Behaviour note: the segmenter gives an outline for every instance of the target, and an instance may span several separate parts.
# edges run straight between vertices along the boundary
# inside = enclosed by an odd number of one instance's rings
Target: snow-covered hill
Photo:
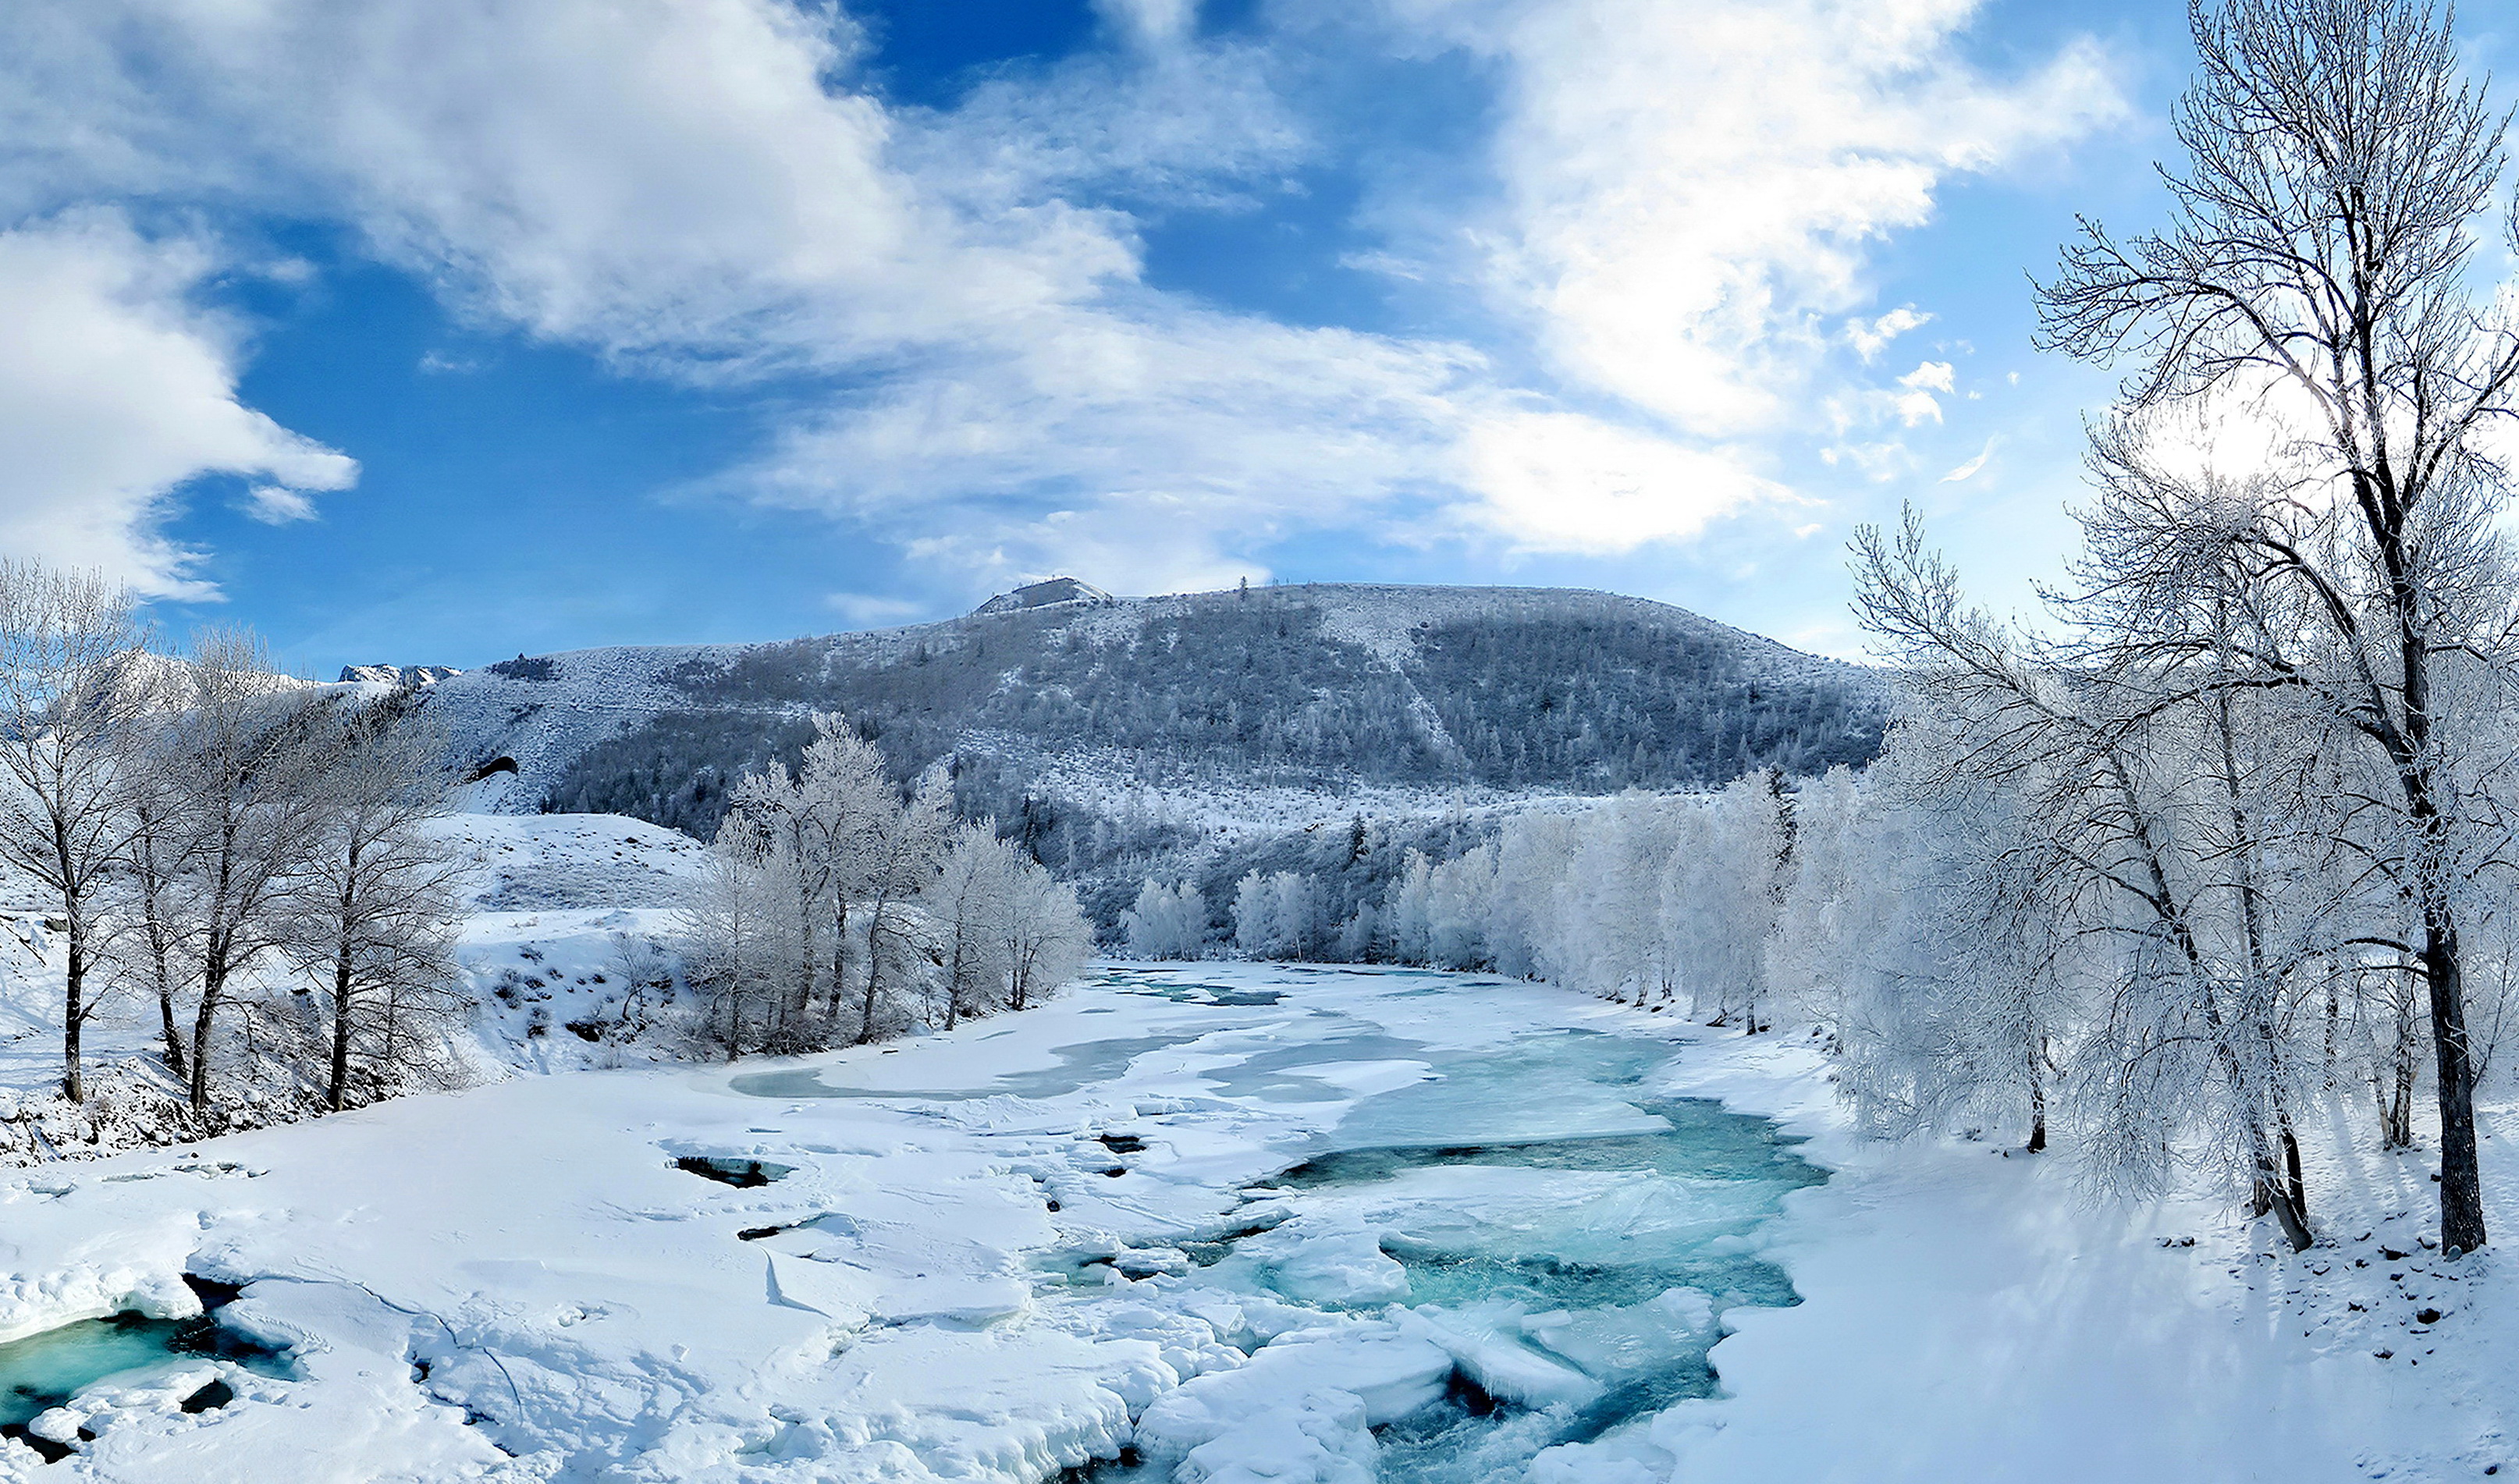
[[[1799,772],[1869,758],[1886,708],[1886,687],[1874,671],[1812,656],[1662,603],[1569,589],[1324,585],[1129,599],[1088,598],[992,609],[944,623],[771,644],[616,647],[515,659],[438,681],[430,704],[476,761],[509,758],[516,769],[497,807],[607,809],[705,831],[722,806],[717,784],[791,740],[813,710],[840,710],[875,732],[904,771],[953,754],[996,754],[1006,742],[1057,751],[1097,750],[1147,782],[1380,783],[1449,794],[1459,789],[1596,793],[1621,788],[1711,785],[1769,763]]]

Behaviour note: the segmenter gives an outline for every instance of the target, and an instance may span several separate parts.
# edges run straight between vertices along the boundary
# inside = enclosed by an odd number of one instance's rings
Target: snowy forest
[[[2512,38],[2438,0],[2165,0],[2115,8],[1804,0],[1359,7],[637,0],[482,7],[268,5],[0,14],[0,65],[47,122],[0,250],[23,505],[0,563],[0,1479],[960,1484],[1864,1484],[2507,1478],[2519,1465],[2519,1268],[2493,1254],[2519,1183],[2519,173],[2485,66]]]

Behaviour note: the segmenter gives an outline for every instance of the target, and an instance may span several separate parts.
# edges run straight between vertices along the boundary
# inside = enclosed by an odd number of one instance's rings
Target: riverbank
[[[1745,1311],[1713,1356],[1729,1396],[1677,1407],[1651,1430],[1658,1449],[1631,1478],[1758,1481],[2050,1480],[2050,1484],[2478,1478],[2513,1472],[2512,1418],[2519,1413],[2519,1306],[2505,1250],[2490,1249],[2451,1263],[2437,1256],[2436,1194],[2422,1157],[2319,1151],[2310,1172],[2320,1244],[2298,1255],[2209,1192],[2143,1203],[2089,1200],[2064,1151],[2037,1157],[1964,1140],[1866,1141],[1852,1134],[1816,1056],[1790,1044],[1728,1037],[1702,1040],[1669,1085],[1769,1116],[1811,1138],[1804,1155],[1834,1171],[1829,1184],[1795,1195],[1768,1248],[1806,1300],[1795,1309]],[[2494,1152],[2519,1150],[2519,1113],[2503,1102],[2489,1110],[2486,1166],[2492,1214],[2519,1241],[2519,1172]],[[1552,1480],[1617,1478],[1586,1465]]]

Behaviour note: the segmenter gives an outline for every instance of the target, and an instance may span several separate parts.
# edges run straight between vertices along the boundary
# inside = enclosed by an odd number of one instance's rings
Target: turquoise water
[[[257,1374],[287,1379],[294,1372],[282,1354],[220,1327],[208,1316],[177,1321],[125,1313],[109,1318],[77,1322],[0,1345],[0,1426],[22,1427],[45,1411],[109,1378],[145,1379],[151,1372],[162,1372],[183,1361],[207,1357],[233,1361]]]
[[[1570,1190],[1556,1212],[1516,1210],[1505,1220],[1435,1221],[1412,1233],[1404,1204],[1383,1249],[1407,1273],[1409,1305],[1459,1311],[1567,1312],[1576,1319],[1646,1307],[1676,1288],[1703,1293],[1713,1314],[1742,1305],[1780,1307],[1799,1302],[1785,1272],[1748,1251],[1746,1240],[1776,1213],[1786,1193],[1823,1180],[1765,1121],[1727,1113],[1713,1102],[1657,1100],[1632,1106],[1669,1123],[1667,1132],[1488,1144],[1341,1150],[1317,1157],[1275,1182],[1279,1189],[1351,1197],[1400,1190],[1428,1173],[1557,1171],[1620,1179],[1606,1197]],[[1706,1354],[1721,1332],[1711,1326],[1689,1332],[1662,1326],[1666,1341],[1630,1354],[1565,1356],[1607,1387],[1589,1407],[1533,1410],[1503,1405],[1456,1382],[1444,1403],[1380,1430],[1379,1479],[1394,1484],[1457,1484],[1520,1477],[1537,1452],[1559,1443],[1590,1441],[1622,1422],[1717,1390],[1719,1381]]]
[[[1585,1031],[1542,1033],[1483,1054],[1436,1053],[1360,1023],[1355,1030],[1298,1047],[1274,1046],[1211,1075],[1229,1093],[1288,1102],[1312,1100],[1305,1069],[1340,1062],[1411,1058],[1429,1064],[1428,1079],[1361,1101],[1301,1162],[1252,1190],[1256,1227],[1300,1232],[1307,1221],[1369,1228],[1406,1276],[1405,1307],[1483,1324],[1527,1325],[1525,1343],[1600,1381],[1603,1393],[1587,1406],[1523,1407],[1491,1397],[1458,1375],[1442,1402],[1378,1430],[1378,1478],[1390,1484],[1475,1484],[1522,1478],[1540,1450],[1587,1440],[1688,1398],[1714,1394],[1720,1382],[1706,1357],[1721,1329],[1703,1316],[1741,1305],[1785,1306],[1799,1302],[1786,1274],[1755,1255],[1751,1239],[1790,1192],[1825,1179],[1773,1125],[1705,1100],[1656,1098],[1643,1090],[1677,1052],[1668,1042]],[[1184,1282],[1372,1316],[1387,1311],[1387,1295],[1343,1306],[1309,1299],[1271,1263],[1284,1242],[1253,1233],[1186,1246],[1202,1267]],[[1153,1482],[1159,1469],[1106,1464],[1095,1477]]]

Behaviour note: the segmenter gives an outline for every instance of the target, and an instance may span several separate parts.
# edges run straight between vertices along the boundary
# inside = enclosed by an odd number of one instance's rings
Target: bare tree
[[[2041,295],[2041,343],[2094,363],[2134,362],[2124,397],[2137,410],[2188,400],[2244,406],[2288,430],[2281,454],[2316,489],[2224,531],[2257,583],[2295,586],[2327,636],[2333,664],[2284,677],[2326,705],[2385,765],[2405,846],[2397,865],[2418,921],[2409,951],[2427,988],[2440,1115],[2442,1243],[2461,1251],[2485,1243],[2455,869],[2471,814],[2452,767],[2459,718],[2444,712],[2439,670],[2464,654],[2500,658],[2501,598],[2478,578],[2502,473],[2476,446],[2486,422],[2508,412],[2519,375],[2519,332],[2470,289],[2471,222],[2492,203],[2506,123],[2460,75],[2449,14],[2419,0],[2195,0],[2189,14],[2202,66],[2174,120],[2189,165],[2164,173],[2175,206],[2168,230],[2122,243],[2091,222]],[[2504,217],[2504,236],[2519,246],[2519,217]]]
[[[366,1042],[372,1083],[396,1049],[394,1010],[453,983],[454,930],[459,917],[463,861],[424,827],[449,808],[446,742],[405,689],[367,706],[342,705],[323,747],[322,809],[315,848],[291,887],[293,916],[289,956],[323,977],[331,992],[326,1104],[337,1112],[349,1099],[355,1047]]]
[[[142,640],[129,595],[99,575],[0,558],[0,856],[38,882],[60,904],[66,954],[62,1091],[73,1103],[82,1099],[81,1032],[94,1008],[87,991],[96,946],[96,897],[123,853],[125,814],[116,807],[117,748],[136,704],[125,683]]]
[[[291,941],[291,892],[322,848],[330,802],[326,781],[339,734],[330,716],[333,697],[277,675],[263,641],[244,630],[209,630],[199,636],[182,676],[190,690],[148,764],[164,770],[165,796],[182,801],[191,868],[183,879],[180,910],[187,923],[195,1005],[189,1053],[190,1098],[197,1116],[211,1111],[213,1031],[238,979]]]
[[[137,980],[157,1004],[163,1064],[179,1082],[189,1078],[185,1036],[175,1007],[186,992],[189,934],[179,903],[195,842],[188,833],[185,802],[174,795],[172,772],[165,766],[167,712],[161,709],[133,720],[115,794],[124,812],[125,860],[114,913],[109,923],[106,945],[112,967],[124,978]]]
[[[2216,784],[2214,750],[2177,728],[2224,694],[2182,664],[2157,665],[2148,645],[2124,642],[2103,609],[2097,633],[2079,643],[2036,647],[1961,605],[1955,573],[1929,551],[1914,516],[1894,541],[1867,526],[1856,537],[1857,608],[1865,624],[1903,659],[1910,692],[1932,731],[1938,761],[1919,772],[1917,786],[1958,801],[1986,786],[2011,793],[2023,825],[1987,879],[2015,915],[2038,908],[2055,916],[2062,937],[2093,940],[2099,1008],[2085,1056],[2097,1074],[2082,1084],[2096,1138],[2085,1158],[2113,1186],[2148,1191],[2162,1179],[2174,1135],[2192,1123],[2215,1130],[2245,1171],[2257,1212],[2275,1211],[2296,1248],[2312,1240],[2287,1097],[2296,1078],[2254,932],[2232,931],[2234,919],[2257,925],[2260,899],[2232,890],[2231,868],[2247,857],[2215,824],[2235,817]]]

